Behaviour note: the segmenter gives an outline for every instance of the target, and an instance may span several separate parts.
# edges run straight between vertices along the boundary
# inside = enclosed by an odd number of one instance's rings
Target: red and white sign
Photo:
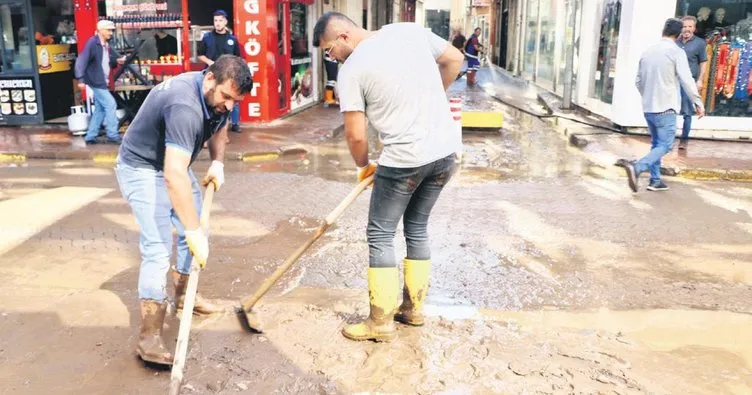
[[[265,24],[265,11],[261,6],[262,0],[235,0],[235,29],[237,37],[243,48],[243,52],[254,81],[253,88],[241,105],[240,117],[242,121],[259,122],[269,120],[269,109],[263,106],[269,101],[263,96],[267,88],[263,85],[268,82],[266,67],[265,47],[267,30]]]

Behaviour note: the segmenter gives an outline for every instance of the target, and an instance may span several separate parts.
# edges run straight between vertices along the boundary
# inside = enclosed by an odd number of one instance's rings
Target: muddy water
[[[188,387],[216,389],[210,392],[227,393],[243,388],[266,388],[286,373],[278,370],[279,359],[258,359],[271,351],[310,375],[292,374],[280,388],[282,392],[314,391],[321,393],[373,391],[392,393],[648,393],[746,393],[752,389],[752,377],[749,370],[750,342],[745,334],[752,328],[752,318],[738,314],[670,310],[571,312],[503,312],[486,310],[466,311],[465,317],[452,311],[453,306],[429,306],[430,317],[423,328],[398,327],[399,339],[389,344],[355,343],[343,339],[339,332],[343,326],[367,313],[366,294],[345,290],[323,290],[301,288],[284,297],[271,299],[258,311],[267,318],[266,334],[259,335],[238,333],[232,317],[217,320],[199,330],[195,340],[202,345],[193,349],[188,372]]]

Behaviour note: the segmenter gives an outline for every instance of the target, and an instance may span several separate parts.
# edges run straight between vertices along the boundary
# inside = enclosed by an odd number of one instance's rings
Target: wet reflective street
[[[465,132],[465,152],[460,168],[434,208],[429,228],[433,262],[425,327],[398,326],[399,339],[391,343],[355,343],[340,336],[341,327],[368,314],[366,221],[370,191],[366,191],[256,308],[264,323],[265,334],[246,334],[233,314],[194,321],[182,393],[341,393],[364,392],[409,393],[616,393],[743,394],[752,392],[752,185],[743,183],[703,182],[669,178],[670,191],[630,193],[622,169],[593,164],[548,123],[490,99],[481,91],[461,91],[467,101],[499,110],[506,116],[502,132]],[[165,393],[170,372],[144,369],[133,353],[139,320],[136,286],[139,260],[137,227],[117,187],[111,165],[74,161],[34,161],[0,168],[0,217],[3,221],[0,274],[0,378],[6,394],[66,393]],[[251,142],[303,143],[308,150],[276,158],[227,162],[227,183],[216,196],[212,212],[210,260],[199,287],[203,295],[233,301],[251,294],[284,259],[310,237],[320,222],[355,185],[355,168],[342,135],[329,139],[323,131],[302,142],[274,128],[251,134]],[[396,241],[399,260],[404,252],[404,237],[399,229]],[[176,337],[178,321],[171,315],[169,336]],[[198,162],[196,172],[203,175],[208,162]]]

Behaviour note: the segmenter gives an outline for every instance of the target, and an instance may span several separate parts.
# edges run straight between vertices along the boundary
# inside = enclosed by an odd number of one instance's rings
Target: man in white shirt
[[[461,134],[451,116],[446,91],[456,79],[464,56],[445,40],[413,22],[387,25],[373,32],[362,29],[343,14],[331,12],[321,16],[314,29],[314,46],[321,47],[328,56],[343,64],[338,75],[340,108],[345,118],[345,131],[349,147],[358,169],[359,182],[375,173],[370,205],[368,226],[370,317],[364,322],[343,328],[343,336],[353,340],[390,341],[396,337],[394,320],[418,327],[423,324],[422,308],[428,287],[430,260],[427,226],[430,213],[442,190],[454,172],[456,164],[455,153],[461,149]],[[405,284],[403,290],[403,302],[398,311],[399,276],[393,242],[399,220],[403,218],[408,255],[404,261]],[[366,117],[385,145],[377,164],[369,162]]]
[[[695,105],[695,112],[698,117],[704,116],[704,109],[701,98],[698,92],[696,83],[691,74],[686,54],[683,49],[676,45],[676,41],[683,28],[683,22],[675,18],[669,18],[664,25],[663,38],[644,52],[640,60],[636,81],[636,85],[642,97],[643,111],[652,137],[652,149],[647,155],[635,163],[625,165],[629,184],[633,192],[638,192],[637,180],[640,174],[650,170],[650,182],[647,189],[651,191],[668,191],[668,186],[661,181],[660,172],[661,158],[671,150],[676,133],[676,117],[681,108],[679,91],[680,86]]]

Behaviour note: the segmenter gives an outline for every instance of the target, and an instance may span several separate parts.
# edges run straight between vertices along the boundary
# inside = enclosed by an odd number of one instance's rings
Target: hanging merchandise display
[[[745,46],[742,53],[739,64],[738,82],[737,82],[735,91],[733,96],[735,100],[745,101],[749,99],[749,95],[748,91],[749,83],[750,70],[752,70],[751,64],[752,65],[750,56],[752,53],[752,42],[748,42]]]
[[[707,99],[709,90],[710,82],[714,80],[715,73],[715,69],[711,67],[708,67],[708,71],[703,82],[702,91],[700,92],[703,102],[707,108],[708,104]],[[715,48],[714,43],[708,43],[706,46],[706,54],[710,65],[713,65],[715,61]]]
[[[738,68],[741,56],[741,52],[744,47],[744,43],[740,43],[739,41],[734,41],[730,47],[730,54],[728,62],[728,71],[726,74],[726,79],[723,86],[722,93],[729,100],[733,95],[735,89],[738,73]]]
[[[697,28],[696,35],[705,39],[707,44],[708,63],[706,76],[707,81],[701,94],[706,107],[706,114],[710,116],[745,117],[752,115],[752,104],[749,99],[752,94],[752,35],[752,5],[748,2],[731,2],[723,0],[690,1],[682,0],[677,3],[677,11],[679,15],[691,15],[697,17]]]

